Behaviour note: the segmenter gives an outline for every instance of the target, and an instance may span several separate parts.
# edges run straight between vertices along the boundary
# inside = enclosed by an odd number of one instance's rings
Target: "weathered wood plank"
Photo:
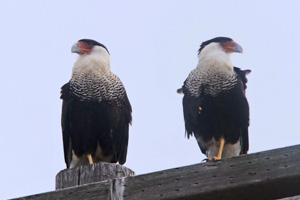
[[[252,154],[222,160],[222,161],[200,164],[153,173],[126,179],[125,183],[126,185],[124,193],[125,199],[172,199],[232,199],[276,199],[300,194],[300,145],[296,146],[268,151]]]
[[[300,195],[296,195],[298,196],[289,197],[280,199],[281,200],[300,200]]]
[[[88,200],[106,200],[110,199],[111,194],[110,193],[111,188],[110,190],[111,185],[110,181],[105,181],[107,182],[94,183],[90,183],[92,184],[82,186],[72,187],[51,192],[44,193],[26,197],[16,198],[19,200]]]
[[[61,189],[92,183],[108,180],[118,178],[126,177],[135,175],[134,171],[124,166],[122,166],[117,164],[101,162],[100,163],[96,163],[92,165],[87,165],[69,169],[66,169],[59,172],[56,177],[56,190]]]
[[[219,199],[229,199],[233,200],[238,199],[253,199],[257,200],[262,199],[276,199],[300,195],[300,145],[288,147],[226,159],[220,161],[193,165],[142,175],[95,183],[56,191],[27,197],[19,198],[25,200],[56,199],[63,200],[67,199],[82,200],[100,199],[147,200],[153,199],[162,200],[194,200],[199,199],[204,200]]]
[[[56,182],[55,186],[56,190],[61,189],[68,188],[70,187],[79,185],[80,175],[80,169],[79,167],[75,167],[77,168],[68,169],[60,171],[56,176]]]

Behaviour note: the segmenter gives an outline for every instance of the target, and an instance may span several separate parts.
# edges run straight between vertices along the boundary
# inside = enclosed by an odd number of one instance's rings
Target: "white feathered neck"
[[[100,73],[101,74],[105,74],[111,72],[110,69],[110,56],[108,52],[103,47],[99,46],[95,46],[91,52],[90,54],[82,55],[80,55],[76,62],[74,64],[73,71],[73,75],[76,74],[89,74],[91,73],[96,74]]]
[[[231,61],[230,54],[224,51],[219,43],[211,43],[204,48],[202,50],[198,56],[199,59],[197,67],[201,72],[206,72],[210,71],[211,72],[229,75],[232,75],[234,70],[233,71],[233,66]]]

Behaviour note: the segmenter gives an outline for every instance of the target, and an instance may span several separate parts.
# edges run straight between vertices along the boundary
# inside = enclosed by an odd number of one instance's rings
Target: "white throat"
[[[95,46],[91,52],[90,54],[84,55],[80,55],[76,62],[75,63],[73,69],[73,75],[76,74],[91,74],[89,73],[98,74],[102,74],[109,73],[110,71],[110,57],[108,53],[104,48],[99,46]]]
[[[227,75],[232,75],[233,73],[233,67],[229,53],[224,52],[220,44],[216,43],[212,43],[208,45],[201,51],[201,52],[198,57],[199,59],[198,63],[197,68],[198,69],[203,72],[213,71],[215,73]]]

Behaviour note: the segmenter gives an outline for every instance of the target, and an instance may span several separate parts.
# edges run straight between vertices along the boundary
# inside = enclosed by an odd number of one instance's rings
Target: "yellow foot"
[[[89,160],[89,164],[93,164],[93,162],[91,154],[87,154],[88,160]]]
[[[215,161],[220,160],[221,160],[221,155],[220,157],[216,156],[215,155],[213,160]]]

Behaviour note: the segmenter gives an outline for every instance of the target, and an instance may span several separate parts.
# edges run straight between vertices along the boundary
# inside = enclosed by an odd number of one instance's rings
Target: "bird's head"
[[[230,38],[226,37],[217,37],[215,38],[214,38],[204,42],[200,45],[200,49],[198,51],[198,55],[199,55],[206,50],[210,50],[217,49],[221,50],[227,53],[234,53],[232,52],[242,53],[243,51],[242,47],[237,43]]]
[[[94,40],[88,39],[82,39],[80,40],[72,46],[71,51],[73,53],[78,53],[80,55],[87,55],[91,54],[95,52],[99,52],[109,53],[108,49],[102,44]]]
[[[199,61],[197,67],[199,69],[206,71],[206,70],[211,71],[211,70],[221,72],[219,73],[232,74],[233,72],[233,66],[230,58],[230,54],[234,52],[237,52],[242,53],[243,51],[242,47],[237,43],[230,38],[226,37],[217,37],[210,40],[206,41],[202,43],[199,50],[198,51],[198,55]]]
[[[88,39],[81,39],[76,43],[72,46],[71,51],[72,53],[76,53],[80,55],[77,61],[75,62],[73,70],[76,71],[84,71],[82,70],[89,72],[89,70],[108,71],[110,71],[110,55],[108,49],[102,44],[94,40]]]

